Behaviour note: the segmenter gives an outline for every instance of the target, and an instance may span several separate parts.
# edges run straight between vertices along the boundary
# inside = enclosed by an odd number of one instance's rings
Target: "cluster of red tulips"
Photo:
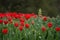
[[[29,20],[31,17],[36,18],[38,16],[33,13],[34,14],[24,14],[20,13],[18,14],[15,12],[12,13],[6,13],[4,14],[0,13],[0,24],[5,24],[3,25],[12,24],[15,26],[13,27],[19,27],[19,30],[22,31],[24,26],[27,28],[29,28],[30,24],[26,23],[25,25],[25,21]],[[3,30],[2,28],[2,32],[3,34],[7,34],[8,32],[8,28],[4,28]],[[16,19],[20,20],[19,21],[19,23],[17,22],[12,22]],[[33,24],[34,24],[33,20],[32,23]],[[6,19],[3,19],[4,18]]]
[[[60,32],[60,27],[56,26],[54,26],[55,24],[56,23],[51,20],[53,19],[52,18],[40,15],[39,16],[33,13],[31,14],[27,13],[29,14],[20,13],[12,12],[8,12],[3,14],[1,12],[0,15],[0,33],[4,34],[2,35],[7,34],[5,35],[9,34],[10,31],[9,32],[9,28],[10,30],[12,29],[15,30],[17,29],[17,31],[19,30],[21,34],[22,30],[23,32],[27,30],[28,32],[28,29],[31,33],[32,29],[34,33],[36,30],[36,32],[40,31],[45,33],[46,31],[47,33],[47,29],[49,31],[50,29],[50,32],[54,30],[54,32]],[[12,28],[11,29],[10,28],[12,24]],[[56,19],[54,18],[53,18],[54,21]],[[46,33],[46,35],[47,35],[47,34]],[[37,38],[37,40],[38,40],[38,39]],[[15,29],[15,28],[16,28],[16,29]]]

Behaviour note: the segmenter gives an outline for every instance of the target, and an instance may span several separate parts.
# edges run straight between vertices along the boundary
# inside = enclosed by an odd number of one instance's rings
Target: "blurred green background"
[[[48,16],[52,16],[50,17],[60,15],[60,0],[0,0],[0,12],[6,12],[10,11],[15,12],[13,11],[19,12],[28,13],[32,13],[33,12],[37,14],[40,7],[42,10],[42,14]]]

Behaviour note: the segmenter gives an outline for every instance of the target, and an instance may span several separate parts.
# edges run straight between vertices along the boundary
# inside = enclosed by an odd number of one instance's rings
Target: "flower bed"
[[[59,40],[60,38],[60,18],[59,17],[53,18],[48,17],[40,15],[39,17],[38,15],[31,13],[33,14],[26,14],[18,13],[20,14],[14,13],[6,13],[4,14],[0,13],[0,40]]]

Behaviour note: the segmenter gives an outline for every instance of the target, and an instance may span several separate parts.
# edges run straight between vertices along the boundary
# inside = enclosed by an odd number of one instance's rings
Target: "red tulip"
[[[3,20],[0,20],[0,24],[4,23],[3,22]]]
[[[30,25],[29,24],[25,24],[25,27],[28,28],[29,28]]]
[[[54,25],[50,22],[47,24],[49,28],[50,28]]]
[[[23,26],[20,26],[19,29],[21,32],[23,30]]]
[[[6,13],[5,16],[7,18],[11,17],[10,13]]]
[[[12,21],[12,18],[8,18],[8,21]]]
[[[20,22],[20,25],[23,26],[24,26],[24,22]]]
[[[8,24],[8,20],[7,22],[5,19],[4,24]]]
[[[2,33],[5,34],[9,33],[8,32],[8,29],[6,28],[7,29],[2,29]]]
[[[24,19],[22,18],[20,18],[20,22],[24,22]]]
[[[12,18],[8,18],[9,23],[11,24],[12,22]]]
[[[44,26],[41,28],[43,32],[47,30],[46,29]]]
[[[0,18],[3,18],[4,16],[4,14],[2,13],[0,13]]]
[[[25,17],[27,20],[30,19],[31,15],[30,14],[26,14]]]
[[[60,27],[56,27],[55,29],[57,32],[60,31]]]
[[[18,18],[19,18],[21,17],[17,14],[13,17]]]
[[[17,27],[20,25],[18,23],[14,23],[14,26]]]
[[[46,15],[45,17],[44,15],[43,20],[46,21],[47,19]]]

